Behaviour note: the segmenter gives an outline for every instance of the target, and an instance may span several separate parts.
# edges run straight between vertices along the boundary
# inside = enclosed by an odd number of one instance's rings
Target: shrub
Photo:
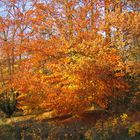
[[[0,109],[9,117],[13,114],[16,109],[17,100],[16,99],[17,95],[18,95],[16,91],[12,89],[8,92],[6,91],[5,91],[0,94]]]

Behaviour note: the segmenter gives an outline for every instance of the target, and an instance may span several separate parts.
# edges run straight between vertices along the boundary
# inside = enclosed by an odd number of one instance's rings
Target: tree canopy
[[[54,110],[59,114],[77,114],[83,112],[90,107],[94,103],[104,109],[108,109],[113,102],[116,108],[118,105],[118,100],[124,101],[124,97],[128,96],[131,90],[132,85],[130,82],[132,77],[138,77],[139,73],[138,66],[139,68],[140,28],[140,17],[139,8],[140,4],[139,0],[125,0],[127,1],[119,0],[33,0],[0,0],[0,84],[0,88],[1,92],[13,89],[19,92],[18,101],[18,108],[20,108],[26,113],[30,113],[35,110],[42,110],[46,111],[50,110]],[[134,92],[133,97],[133,102],[137,102],[135,98],[140,96],[139,92]],[[116,104],[111,100],[117,100]]]

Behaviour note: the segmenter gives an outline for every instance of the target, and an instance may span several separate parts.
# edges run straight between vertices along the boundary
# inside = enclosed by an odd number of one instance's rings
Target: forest
[[[140,0],[0,0],[0,140],[140,140]]]

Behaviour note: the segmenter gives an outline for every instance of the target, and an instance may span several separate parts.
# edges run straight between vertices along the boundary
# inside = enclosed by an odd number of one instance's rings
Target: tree
[[[117,0],[113,1],[84,0],[80,1],[73,0],[67,1],[57,0],[49,1],[42,0],[33,2],[29,1],[25,3],[20,1],[10,2],[15,9],[16,7],[19,2],[19,7],[24,7],[25,11],[23,12],[19,12],[20,8],[14,11],[16,16],[20,13],[18,19],[20,19],[16,24],[17,29],[16,36],[20,41],[14,40],[13,46],[16,53],[14,53],[14,61],[12,61],[13,56],[11,52],[9,52],[10,59],[9,75],[13,65],[14,69],[9,80],[6,79],[7,87],[16,89],[19,93],[19,108],[22,108],[26,113],[30,113],[35,110],[54,110],[59,114],[76,114],[84,111],[94,103],[105,109],[112,107],[112,102],[117,110],[119,98],[122,102],[124,96],[127,94],[129,87],[125,77],[127,73],[126,70],[128,67],[128,60],[125,51],[129,50],[128,46],[131,47],[130,38],[135,36],[139,36],[139,23],[138,25],[139,17],[139,13],[135,12],[123,11],[123,9],[126,5],[122,2]],[[5,44],[2,55],[6,56],[9,50],[6,50],[7,44]],[[16,21],[17,16],[11,17],[12,21]],[[25,6],[30,3],[31,5],[31,10]],[[4,76],[3,70],[1,70],[1,80]],[[129,19],[126,27],[126,20]],[[115,103],[111,100],[116,101]]]

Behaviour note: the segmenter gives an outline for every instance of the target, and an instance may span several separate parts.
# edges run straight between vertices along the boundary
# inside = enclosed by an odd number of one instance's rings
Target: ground
[[[96,112],[92,112],[84,113],[79,115],[71,116],[72,115],[64,116],[60,117],[48,118],[45,119],[44,114],[38,116],[28,115],[29,116],[16,117],[5,119],[1,119],[2,123],[3,120],[3,124],[1,123],[0,128],[0,140],[113,140],[139,140],[140,138],[140,133],[136,133],[134,137],[133,135],[132,137],[128,135],[128,128],[126,126],[128,123],[124,124],[125,129],[124,127],[123,129],[121,123],[125,123],[123,121],[118,124],[113,128],[111,132],[110,133],[110,128],[113,126],[111,123],[112,121],[116,116],[110,118],[106,113],[99,111],[94,111]],[[136,112],[138,113],[131,113],[131,119],[129,119],[129,125],[130,127],[132,120],[139,123],[139,119],[140,113]],[[118,119],[124,119],[125,115],[123,117],[123,115]],[[102,125],[101,129],[100,125]],[[113,132],[115,129],[115,133]],[[136,116],[138,117],[133,117]]]

